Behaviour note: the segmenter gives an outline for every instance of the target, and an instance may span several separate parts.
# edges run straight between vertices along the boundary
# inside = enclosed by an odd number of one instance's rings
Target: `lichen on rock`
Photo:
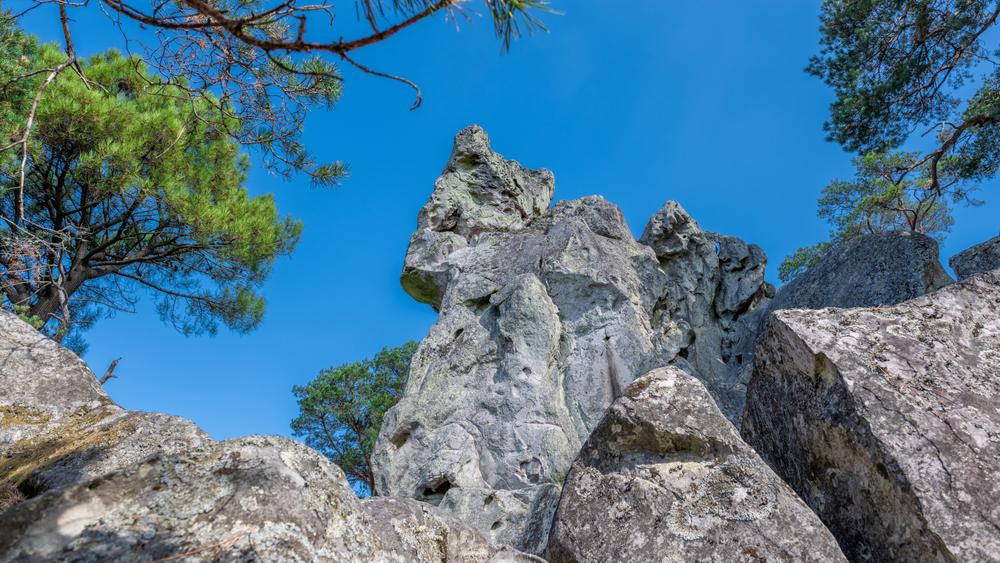
[[[995,499],[1000,497],[1000,412],[997,408],[1000,385],[1000,271],[979,274],[929,294],[889,307],[779,311],[773,314],[758,346],[743,427],[743,436],[822,518],[852,560],[907,561],[994,561],[1000,551],[1000,516]]]
[[[653,561],[668,553],[677,561],[831,561],[844,560],[835,541],[811,511],[740,438],[737,431],[714,404],[703,383],[673,366],[655,370],[633,382],[605,414],[577,457],[566,480],[545,555],[553,562]]]

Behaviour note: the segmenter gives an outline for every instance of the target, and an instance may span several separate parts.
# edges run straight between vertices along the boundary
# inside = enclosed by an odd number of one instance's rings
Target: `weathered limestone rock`
[[[414,298],[438,308],[448,280],[449,265],[443,262],[449,255],[466,246],[472,236],[485,231],[509,232],[519,230],[546,211],[552,199],[554,188],[554,176],[547,170],[530,170],[492,151],[486,133],[476,125],[463,130],[456,136],[452,157],[437,182],[431,198],[418,214],[418,228],[410,243],[401,280],[404,287]]]
[[[917,232],[859,236],[836,247],[811,268],[777,290],[772,300],[760,300],[759,305],[741,315],[725,350],[738,375],[729,380],[740,387],[732,388],[733,408],[724,411],[739,429],[743,412],[747,385],[752,375],[754,353],[758,338],[770,313],[784,309],[817,309],[825,307],[863,307],[895,304],[936,290],[953,282],[938,259],[938,243],[933,239]]]
[[[748,322],[755,312],[764,309],[774,295],[774,288],[763,280],[767,259],[762,249],[733,237],[702,231],[695,221],[675,201],[669,201],[649,221],[639,241],[654,249],[667,280],[654,311],[652,322],[658,334],[665,358],[684,357],[693,369],[692,374],[703,381],[725,415],[735,424],[739,424],[750,371],[750,362],[743,359],[752,355],[752,348],[743,351],[739,343],[753,340],[757,322]]]
[[[949,264],[955,272],[960,281],[974,274],[989,271],[1000,268],[1000,235],[984,242],[969,248],[954,256],[949,260]]]
[[[180,558],[197,561],[223,560],[302,561],[469,561],[534,560],[509,551],[494,559],[502,551],[490,545],[480,533],[427,505],[411,500],[361,501],[354,496],[341,471],[321,455],[297,443],[280,438],[255,436],[211,444],[184,454],[155,456],[99,479],[20,503],[0,516],[4,524],[0,536],[0,560],[51,560],[71,553],[75,560],[114,560],[149,561]]]
[[[0,365],[0,460],[0,480],[16,485],[35,494],[87,481],[135,463],[153,454],[179,452],[210,442],[208,436],[188,420],[161,414],[127,411],[114,404],[101,387],[87,365],[73,354],[12,315],[0,311],[0,356],[6,360]]]
[[[340,469],[319,454],[295,442],[275,437],[251,437],[215,443],[191,422],[162,414],[127,411],[112,403],[84,363],[13,316],[0,311],[0,390],[0,483],[7,506],[0,506],[0,561],[104,560],[143,561],[182,559],[189,561],[246,560],[281,561],[388,561],[525,562],[539,559],[491,543],[480,532],[445,512],[415,500],[357,500]]]
[[[937,241],[921,233],[892,233],[857,237],[837,246],[813,266],[780,289],[771,305],[770,310],[797,308],[817,309],[825,307],[867,307],[896,304],[934,291],[954,282],[940,263]]]
[[[992,271],[895,306],[863,309],[786,310],[774,313],[758,346],[742,435],[821,517],[852,561],[997,561],[1000,543],[1000,439],[1000,272]]]
[[[375,453],[377,490],[385,495],[416,498],[449,509],[490,536],[494,542],[534,553],[543,551],[561,483],[579,448],[608,406],[635,377],[686,355],[694,370],[705,369],[721,397],[727,393],[726,362],[717,360],[730,339],[724,326],[763,299],[763,253],[739,240],[702,232],[673,201],[653,220],[642,245],[634,239],[619,209],[598,196],[561,202],[549,209],[554,187],[551,172],[527,170],[493,152],[483,130],[471,126],[457,135],[452,156],[420,216],[405,261],[401,284],[413,297],[440,310],[440,318],[416,352],[402,400],[387,414]],[[694,340],[699,335],[698,352],[687,352]],[[704,291],[706,295],[688,298],[687,291]],[[691,236],[698,248],[682,248]]]
[[[724,417],[701,382],[675,367],[659,368],[633,382],[609,409],[580,452],[567,477],[550,537],[547,555],[551,562],[660,561],[666,559],[677,561],[845,561],[835,540],[815,515],[739,436],[733,425]]]

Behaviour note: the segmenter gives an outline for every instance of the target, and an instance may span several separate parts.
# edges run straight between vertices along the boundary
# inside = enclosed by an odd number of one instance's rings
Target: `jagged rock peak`
[[[481,127],[472,124],[456,135],[451,155],[428,201],[419,212],[417,229],[411,237],[401,276],[401,285],[411,296],[438,309],[448,282],[448,267],[445,263],[448,256],[469,245],[471,239],[483,233],[515,232],[523,229],[533,221],[546,214],[554,193],[554,177],[548,169],[531,170],[493,151],[488,136]]]
[[[487,134],[480,126],[472,125],[462,130],[456,135],[451,156],[442,174],[436,182],[434,191],[418,218],[421,227],[437,231],[450,231],[467,239],[482,231],[503,230],[507,231],[518,230],[544,213],[550,204],[554,193],[554,176],[549,170],[531,170],[493,151]]]
[[[703,231],[677,201],[668,201],[650,219],[639,242],[651,248],[656,253],[661,271],[667,276],[664,288],[660,293],[651,319],[666,358],[681,358],[694,375],[703,381],[725,415],[737,426],[740,422],[746,385],[750,375],[748,356],[752,351],[753,331],[758,323],[754,317],[774,296],[774,288],[764,280],[767,257],[761,248],[735,237]]]
[[[697,223],[677,201],[669,200],[651,217],[644,230],[639,242],[651,247],[661,259],[683,254],[689,251],[690,238],[703,232]]]
[[[416,351],[402,398],[386,415],[373,459],[379,494],[413,497],[448,509],[490,536],[494,542],[538,554],[545,548],[549,528],[563,479],[581,445],[609,406],[638,375],[685,358],[733,420],[739,421],[744,383],[736,378],[744,368],[726,352],[742,336],[739,318],[767,298],[762,251],[737,239],[701,231],[677,203],[671,201],[654,220],[646,245],[635,240],[619,208],[598,195],[557,203],[550,208],[552,176],[546,171],[533,172],[494,154],[480,128],[464,130],[428,204],[422,210],[406,256],[401,282],[413,297],[441,311],[437,321]],[[681,242],[659,244],[667,250],[658,258],[655,241],[671,237]],[[679,244],[687,253],[667,254]]]

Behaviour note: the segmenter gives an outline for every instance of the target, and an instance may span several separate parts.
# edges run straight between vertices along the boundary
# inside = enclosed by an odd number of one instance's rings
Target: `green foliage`
[[[821,54],[812,58],[807,70],[834,89],[837,97],[831,107],[831,119],[827,125],[831,138],[852,151],[883,151],[900,146],[917,127],[949,121],[956,122],[962,111],[955,91],[971,78],[975,65],[989,61],[990,52],[982,43],[983,33],[995,24],[999,7],[993,0],[868,0],[860,1],[824,0],[821,16]]]
[[[941,239],[954,223],[949,204],[980,204],[970,196],[978,184],[996,175],[1000,162],[1000,69],[982,39],[1000,18],[1000,4],[992,0],[825,0],[821,10],[821,54],[812,58],[807,71],[825,81],[837,94],[826,127],[830,139],[861,155],[854,162],[857,171],[854,180],[833,182],[824,189],[819,202],[819,216],[831,223],[830,245],[864,234],[900,231],[922,232]],[[816,247],[805,247],[787,258],[779,270],[785,282],[804,270],[817,259]],[[914,132],[926,129],[923,137],[936,130],[935,147],[926,153],[898,150]],[[960,95],[974,79],[982,82],[972,97],[963,102]]]
[[[14,79],[26,74],[32,70],[32,61],[37,57],[40,47],[36,38],[23,33],[14,25],[14,21],[7,11],[0,9],[0,124],[20,119],[23,123],[24,115],[15,113],[29,104],[34,92],[27,81]],[[11,139],[0,138],[0,146],[6,145]]]
[[[856,175],[852,181],[835,181],[825,187],[819,200],[818,215],[832,225],[831,239],[842,240],[866,234],[906,231],[920,232],[937,237],[947,233],[954,221],[947,203],[939,198],[934,190],[930,190],[927,165],[919,165],[920,154],[901,152],[887,155],[873,152],[854,160]],[[901,178],[894,177],[894,171],[916,166],[913,173]],[[968,194],[963,191],[958,198],[965,198]]]
[[[384,349],[373,358],[345,364],[321,371],[317,377],[306,385],[292,387],[301,413],[291,423],[294,435],[303,439],[307,445],[321,452],[342,468],[352,485],[363,493],[376,494],[371,457],[386,411],[398,401],[403,391],[412,357],[418,346],[414,341],[401,346]]]
[[[29,138],[24,187],[24,218],[19,218],[20,147],[0,152],[0,289],[7,309],[24,311],[46,323],[51,334],[60,338],[101,314],[133,308],[141,289],[156,297],[161,316],[186,334],[216,331],[220,322],[237,331],[249,331],[261,322],[265,302],[257,292],[276,258],[292,251],[302,230],[299,222],[278,215],[272,195],[251,197],[244,186],[248,163],[239,146],[226,132],[242,126],[216,99],[163,81],[148,73],[142,60],[112,51],[81,62],[79,72],[66,68],[44,91]],[[17,138],[22,134],[31,99],[51,70],[67,58],[54,44],[38,47],[34,40],[8,27],[0,30],[5,37],[3,49],[21,57],[2,58],[0,84],[28,71],[39,71],[30,78],[13,82],[31,95],[5,96],[0,111],[2,138]]]

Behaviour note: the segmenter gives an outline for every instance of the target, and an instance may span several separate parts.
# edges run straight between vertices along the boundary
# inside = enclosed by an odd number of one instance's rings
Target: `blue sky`
[[[498,151],[531,167],[547,167],[555,173],[557,200],[599,194],[620,206],[636,235],[665,200],[678,199],[704,228],[738,236],[762,246],[770,258],[768,277],[774,282],[779,261],[798,246],[823,240],[828,228],[814,215],[817,194],[829,180],[851,176],[850,155],[824,140],[822,126],[831,95],[824,85],[801,70],[817,49],[819,0],[731,0],[719,2],[552,0],[565,15],[545,18],[552,32],[516,41],[510,54],[502,55],[485,16],[455,25],[439,18],[406,31],[389,42],[355,53],[362,63],[415,80],[424,90],[424,106],[411,112],[412,93],[397,83],[363,75],[345,67],[345,95],[333,111],[316,111],[305,124],[305,142],[321,159],[348,161],[352,173],[339,189],[312,189],[303,178],[289,182],[268,176],[257,166],[248,183],[254,193],[274,192],[281,210],[305,221],[305,233],[295,255],[279,261],[264,289],[269,306],[262,326],[252,334],[185,338],[160,322],[148,300],[137,314],[103,320],[88,335],[90,350],[85,358],[99,375],[113,358],[123,358],[107,390],[126,408],[165,412],[190,418],[218,439],[254,433],[286,434],[297,409],[289,388],[310,380],[320,369],[373,354],[381,347],[423,337],[437,316],[429,307],[414,302],[399,287],[398,276],[416,216],[447,159],[454,133],[472,122],[484,126]],[[998,233],[996,181],[982,187],[987,206],[957,210],[957,225],[941,249],[943,258]],[[103,49],[119,37],[94,6],[84,14],[76,9],[75,38],[82,55]],[[53,41],[59,39],[50,4],[30,14],[27,29]]]

